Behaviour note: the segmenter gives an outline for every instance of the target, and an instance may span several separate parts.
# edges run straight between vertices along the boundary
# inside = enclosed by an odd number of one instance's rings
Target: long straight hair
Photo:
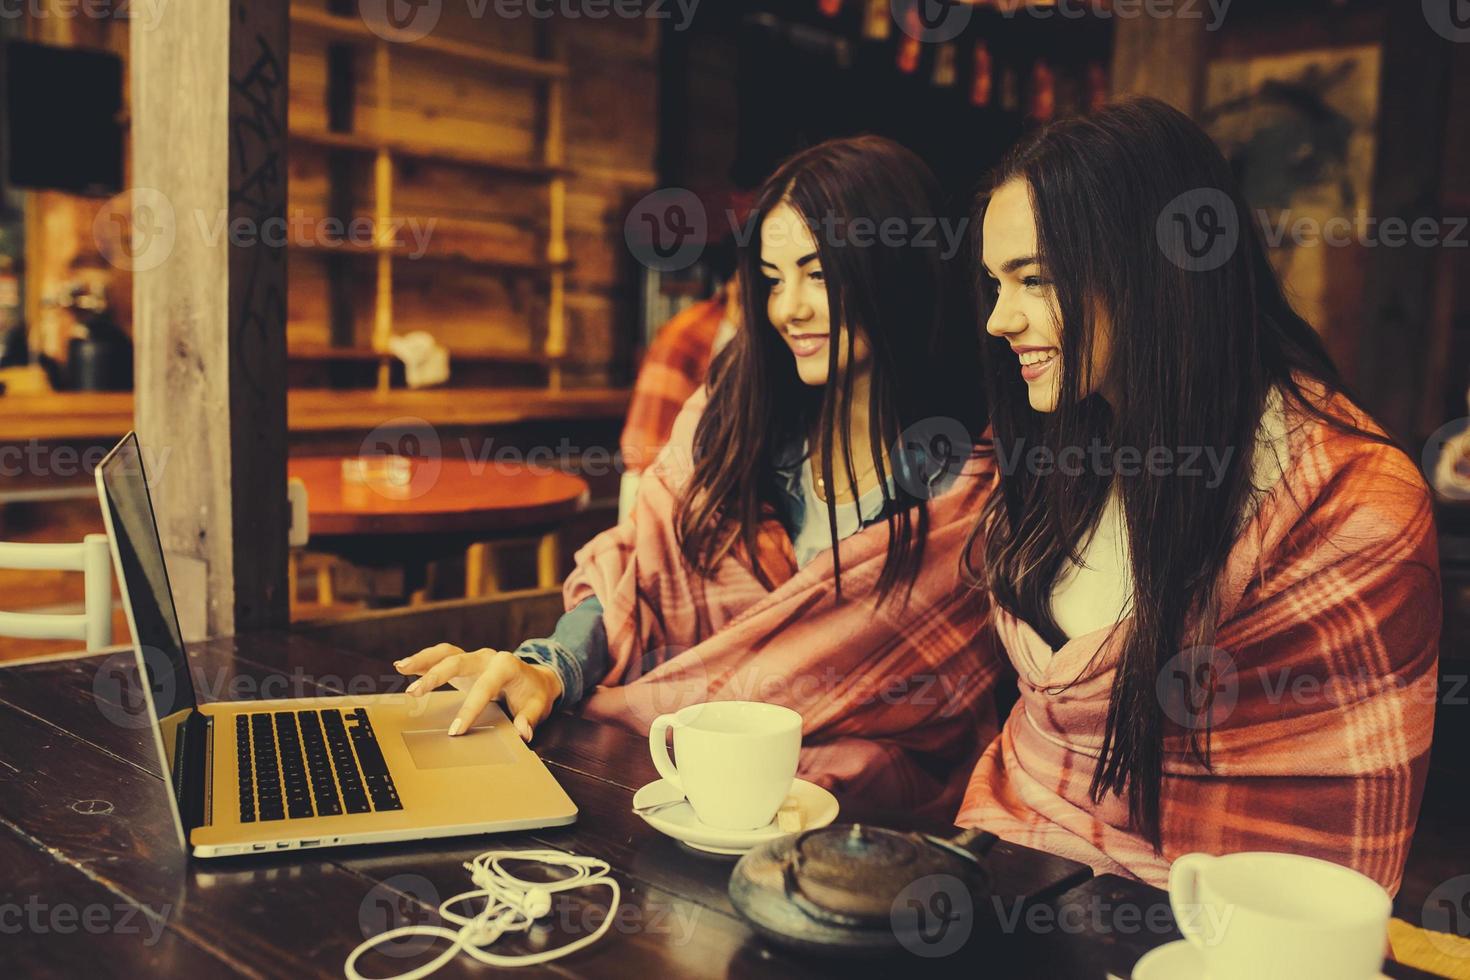
[[[1094,801],[1127,791],[1131,825],[1161,851],[1160,795],[1166,720],[1156,683],[1162,668],[1183,649],[1212,645],[1217,585],[1252,491],[1251,456],[1269,392],[1279,386],[1286,401],[1340,429],[1389,446],[1395,442],[1322,410],[1298,385],[1297,374],[1353,401],[1315,330],[1290,308],[1222,153],[1202,129],[1182,113],[1155,99],[1130,99],[1087,117],[1054,123],[1017,147],[996,174],[992,188],[1017,179],[1028,184],[1045,278],[1052,284],[1060,320],[1061,374],[1055,411],[1035,412],[1006,341],[993,338],[984,344],[985,372],[998,459],[1014,460],[1031,447],[1121,447],[1213,450],[1227,462],[1221,482],[1190,476],[1084,472],[1066,481],[1007,464],[966,548],[966,571],[1001,606],[1033,626],[1054,649],[1068,641],[1052,613],[1051,591],[1067,562],[1080,563],[1079,544],[1095,529],[1115,479],[1126,526],[1133,586],[1133,617],[1113,627],[1124,630],[1099,758],[1089,787]],[[1215,208],[1202,219],[1211,229],[1238,229],[1238,243],[1196,263],[1194,254],[1174,250],[1168,216],[1181,202]],[[1099,326],[1105,322],[1111,348],[1100,389],[1116,393],[1115,405],[1088,391]],[[1209,718],[1188,732],[1187,751],[1209,766]],[[976,289],[984,317],[995,300],[977,264]],[[979,229],[988,196],[977,199],[972,233]],[[1193,616],[1199,628],[1184,635]]]
[[[774,455],[818,430],[825,486],[833,488],[833,429],[841,440],[846,486],[858,486],[849,438],[850,422],[866,425],[887,516],[888,550],[877,588],[881,602],[901,591],[906,602],[922,560],[929,519],[925,500],[901,479],[891,491],[883,452],[911,425],[929,419],[957,419],[974,438],[984,427],[984,394],[977,383],[980,341],[964,284],[952,282],[954,263],[946,262],[936,224],[948,220],[933,174],[915,154],[889,139],[866,136],[826,141],[790,157],[762,184],[748,222],[739,261],[743,327],[711,366],[709,404],[694,432],[694,473],[676,511],[677,534],[684,557],[697,572],[707,575],[737,547],[750,557],[755,574],[768,589],[775,587],[757,558],[759,529],[779,498]],[[792,353],[768,317],[769,282],[760,265],[760,230],[766,218],[782,204],[790,205],[812,233],[825,280],[831,328],[827,384],[815,389],[800,380]],[[871,351],[871,386],[867,419],[852,419],[854,370],[854,340],[860,330]],[[832,540],[838,602],[843,597],[834,492],[825,514]],[[903,236],[861,234],[863,222],[871,229],[902,227]]]

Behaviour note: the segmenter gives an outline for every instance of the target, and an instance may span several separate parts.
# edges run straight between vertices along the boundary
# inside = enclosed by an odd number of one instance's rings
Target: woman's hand
[[[403,675],[421,675],[406,690],[409,695],[419,698],[455,677],[477,676],[448,732],[451,737],[466,732],[488,704],[499,698],[504,698],[517,731],[525,741],[530,742],[534,728],[550,714],[551,706],[563,692],[561,678],[548,667],[525,662],[510,652],[487,649],[469,652],[448,643],[442,643],[425,649],[410,657],[395,662],[396,669]]]

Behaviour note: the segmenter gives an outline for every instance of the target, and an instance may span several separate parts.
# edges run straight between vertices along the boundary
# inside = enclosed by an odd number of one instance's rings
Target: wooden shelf
[[[372,244],[367,245],[347,242],[328,244],[293,242],[288,246],[289,251],[318,255],[343,254],[355,257],[369,257],[384,253],[407,258],[411,261],[450,264],[544,276],[559,269],[568,269],[571,265],[570,260],[557,263],[538,258],[502,257],[470,254],[460,251],[436,251],[432,248],[411,259],[411,247],[406,243],[396,243],[384,245]]]
[[[394,42],[374,32],[359,18],[334,15],[323,11],[293,6],[290,17],[293,26],[316,31],[335,40],[356,44],[397,43],[406,50],[443,56],[472,63],[481,67],[505,73],[538,79],[562,79],[568,76],[565,64],[493,50],[482,46],[429,35],[412,41]]]
[[[336,347],[317,345],[302,345],[288,350],[288,360],[311,362],[363,362],[368,363],[394,359],[395,355],[390,352],[378,352],[369,347]],[[508,364],[545,365],[567,362],[566,355],[556,356],[533,350],[463,350],[450,348],[451,362],[470,362]]]
[[[369,154],[384,150],[395,156],[423,161],[473,167],[534,180],[545,180],[570,174],[569,168],[548,166],[537,162],[505,158],[468,149],[440,147],[426,147],[401,140],[384,139],[353,133],[340,133],[325,131],[291,130],[290,139],[306,145]]]

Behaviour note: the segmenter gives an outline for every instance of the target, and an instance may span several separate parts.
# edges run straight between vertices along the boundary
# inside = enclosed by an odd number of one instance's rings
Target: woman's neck
[[[878,484],[878,475],[873,463],[873,449],[870,430],[871,372],[864,372],[853,378],[850,402],[845,417],[847,436],[845,443],[842,436],[843,406],[839,388],[832,434],[832,477],[838,489],[836,497],[839,501],[850,501]],[[814,477],[818,482],[818,492],[825,499],[829,496],[820,482],[823,478],[821,426],[819,420],[810,439],[811,463]],[[849,452],[851,456],[851,470],[857,477],[857,493],[853,493],[848,474]],[[885,469],[889,469],[887,446],[878,448],[885,463]]]

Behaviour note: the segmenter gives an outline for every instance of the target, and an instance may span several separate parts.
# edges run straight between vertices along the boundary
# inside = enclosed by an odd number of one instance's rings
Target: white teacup
[[[789,792],[795,777],[801,743],[801,715],[783,706],[743,701],[717,701],[688,706],[678,712],[657,717],[650,727],[649,740],[653,761],[662,778],[682,790],[700,821],[711,827],[732,830],[753,830],[769,825]],[[672,729],[677,768],[670,759],[665,735]]]
[[[1377,882],[1349,868],[1323,860],[1289,853],[1243,852],[1219,856],[1189,853],[1174,861],[1169,875],[1169,901],[1182,934],[1200,951],[1212,980],[1370,980],[1379,976],[1387,948],[1387,927],[1392,899]]]

